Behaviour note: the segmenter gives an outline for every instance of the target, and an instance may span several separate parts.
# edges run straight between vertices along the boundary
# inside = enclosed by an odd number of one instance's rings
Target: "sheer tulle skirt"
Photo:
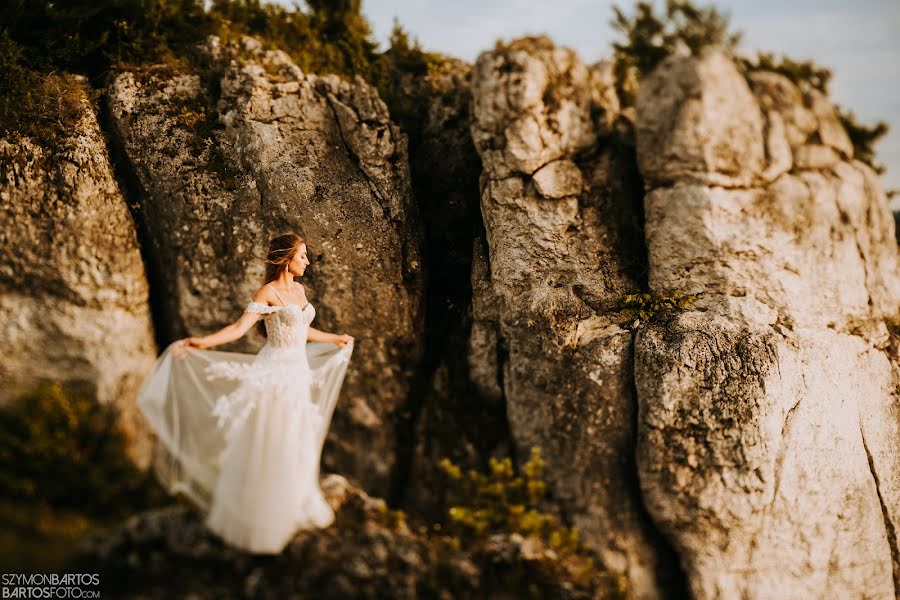
[[[139,394],[139,405],[160,439],[154,465],[159,480],[173,493],[182,492],[204,512],[208,527],[228,542],[255,553],[278,553],[299,528],[326,527],[335,518],[318,485],[321,451],[352,351],[352,343],[342,347],[328,343],[307,343],[305,348],[277,348],[266,344],[258,355],[193,349],[184,356],[177,356],[170,345],[159,358]]]

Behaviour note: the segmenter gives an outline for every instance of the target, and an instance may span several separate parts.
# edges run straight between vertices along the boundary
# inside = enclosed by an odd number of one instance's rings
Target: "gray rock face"
[[[805,99],[790,82],[773,74],[752,74],[754,95],[747,94],[727,56],[711,51],[698,58],[671,58],[651,74],[639,91],[637,141],[639,165],[652,187],[645,200],[650,289],[658,292],[681,291],[702,294],[695,310],[641,328],[635,341],[635,375],[639,404],[638,469],[648,511],[678,550],[695,598],[893,598],[900,590],[897,531],[900,520],[900,329],[900,275],[893,220],[874,171],[848,155],[851,150],[828,102],[816,95]],[[719,73],[698,87],[701,98],[740,97],[741,111],[705,112],[700,120],[688,120],[696,95],[656,98],[657,90],[676,89],[688,73]],[[705,175],[697,158],[711,132],[745,132],[731,147],[735,165],[745,165],[742,178],[731,174],[730,190],[720,187],[723,170],[708,162]],[[792,154],[792,162],[763,176],[759,150],[763,145]],[[677,120],[686,144],[656,145],[671,134],[671,123],[658,117],[661,109]],[[762,112],[765,127],[748,126]],[[764,143],[763,131],[782,140]]]
[[[469,362],[481,366],[472,372],[486,395],[504,395],[511,433],[521,457],[534,445],[542,450],[553,495],[610,568],[626,574],[635,598],[658,598],[663,587],[656,577],[670,567],[642,513],[633,464],[635,402],[632,385],[631,333],[619,327],[608,314],[622,295],[639,290],[637,279],[626,267],[629,260],[640,261],[640,249],[627,246],[625,223],[637,213],[638,188],[629,161],[597,136],[603,123],[596,123],[591,114],[602,114],[606,120],[615,106],[593,104],[614,94],[608,89],[596,89],[603,80],[579,61],[572,50],[554,47],[547,38],[528,38],[480,55],[473,69],[473,138],[483,163],[481,205],[487,239],[477,245],[473,263],[473,322]]]
[[[30,390],[41,379],[90,382],[95,388],[99,402],[113,405],[119,416],[119,424],[129,439],[128,452],[138,466],[148,466],[152,444],[147,426],[135,405],[136,391],[155,356],[148,299],[148,288],[134,224],[114,178],[104,141],[91,105],[83,91],[79,98],[80,116],[58,150],[49,150],[26,138],[0,140],[0,338],[4,352],[0,369],[0,403]]]
[[[373,89],[359,79],[351,84],[336,77],[305,76],[282,51],[263,51],[257,41],[246,37],[236,46],[222,46],[212,37],[207,49],[216,62],[221,91],[213,111],[198,76],[155,71],[119,74],[111,84],[108,99],[112,125],[132,172],[146,239],[156,260],[154,276],[166,342],[185,334],[205,334],[237,319],[253,291],[262,283],[263,263],[269,236],[295,229],[306,240],[312,264],[302,280],[317,311],[316,328],[353,334],[357,341],[352,369],[348,372],[341,409],[336,412],[325,464],[377,493],[385,493],[395,456],[394,413],[405,397],[410,375],[421,352],[421,233],[417,215],[412,205],[405,137],[390,121],[384,104]],[[236,347],[249,350],[260,342],[250,338]]]

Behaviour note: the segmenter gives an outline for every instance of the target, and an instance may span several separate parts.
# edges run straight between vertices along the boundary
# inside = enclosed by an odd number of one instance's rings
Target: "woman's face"
[[[289,269],[291,273],[298,276],[303,274],[306,268],[310,263],[307,256],[307,247],[305,243],[302,243],[294,255],[289,264]]]

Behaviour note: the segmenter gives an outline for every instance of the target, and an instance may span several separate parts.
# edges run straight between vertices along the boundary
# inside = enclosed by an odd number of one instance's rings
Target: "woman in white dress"
[[[266,262],[266,281],[252,297],[240,319],[214,333],[173,342],[160,356],[140,390],[138,404],[159,438],[153,468],[170,493],[183,493],[203,511],[207,526],[224,540],[253,553],[279,553],[299,529],[329,526],[335,517],[319,486],[319,462],[324,441],[355,341],[351,335],[327,333],[309,326],[316,314],[296,276],[301,276],[309,263],[305,241],[291,232],[272,238]],[[240,339],[259,320],[267,341],[257,354],[214,351],[207,348]]]

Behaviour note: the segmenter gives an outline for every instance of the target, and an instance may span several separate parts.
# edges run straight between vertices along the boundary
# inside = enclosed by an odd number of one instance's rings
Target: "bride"
[[[207,527],[229,543],[255,553],[280,553],[298,529],[329,526],[335,518],[319,487],[319,462],[322,448],[355,341],[351,335],[327,333],[309,326],[316,314],[302,286],[293,279],[302,275],[309,263],[305,241],[291,232],[272,238],[266,261],[265,284],[256,291],[240,318],[213,334],[174,341],[159,357],[139,392],[138,405],[160,440],[154,457],[154,471],[170,493],[183,493],[203,512]],[[256,323],[268,340],[257,354],[215,351],[207,349],[239,339]]]

